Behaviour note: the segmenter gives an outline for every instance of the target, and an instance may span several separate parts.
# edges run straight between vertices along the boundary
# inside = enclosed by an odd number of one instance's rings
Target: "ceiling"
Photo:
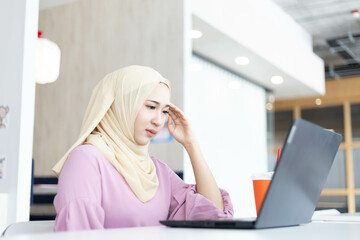
[[[356,18],[350,13],[354,10],[360,10],[360,0],[272,0],[299,24],[312,35],[313,41],[313,52],[324,60],[327,67],[327,77],[333,77],[338,78],[342,76],[356,75],[360,75],[360,18]]]

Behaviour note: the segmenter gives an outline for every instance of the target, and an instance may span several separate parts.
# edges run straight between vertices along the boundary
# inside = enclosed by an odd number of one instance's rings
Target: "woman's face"
[[[170,104],[170,93],[169,89],[165,84],[159,83],[155,89],[151,93],[140,109],[137,115],[134,126],[134,138],[136,143],[140,145],[146,145],[163,127],[167,118],[168,113]]]

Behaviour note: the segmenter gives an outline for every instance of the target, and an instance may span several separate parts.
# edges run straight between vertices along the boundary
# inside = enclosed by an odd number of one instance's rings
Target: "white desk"
[[[314,239],[319,240],[323,239],[330,240],[360,240],[360,223],[312,223],[307,225],[292,227],[257,230],[237,230],[215,229],[199,229],[177,228],[170,228],[162,226],[154,227],[130,228],[99,230],[70,232],[23,235],[5,239],[20,240],[55,240],[59,239],[76,240],[84,239],[89,240],[109,239],[120,240],[128,239],[133,240],[139,239],[144,240],[225,240],[229,239],[264,240],[303,240]]]

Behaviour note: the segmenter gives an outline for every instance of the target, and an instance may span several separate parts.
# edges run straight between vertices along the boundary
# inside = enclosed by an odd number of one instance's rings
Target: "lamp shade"
[[[47,39],[39,37],[37,46],[36,69],[36,77],[35,75],[36,82],[41,84],[50,83],[56,81],[59,75],[61,51],[57,44]]]

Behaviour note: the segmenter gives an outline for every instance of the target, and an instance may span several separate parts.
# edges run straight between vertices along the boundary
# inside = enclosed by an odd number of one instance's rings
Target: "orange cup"
[[[254,192],[255,201],[256,209],[257,214],[259,214],[260,209],[262,205],[263,201],[269,186],[272,178],[273,172],[264,172],[266,173],[261,173],[253,174],[252,177]]]

